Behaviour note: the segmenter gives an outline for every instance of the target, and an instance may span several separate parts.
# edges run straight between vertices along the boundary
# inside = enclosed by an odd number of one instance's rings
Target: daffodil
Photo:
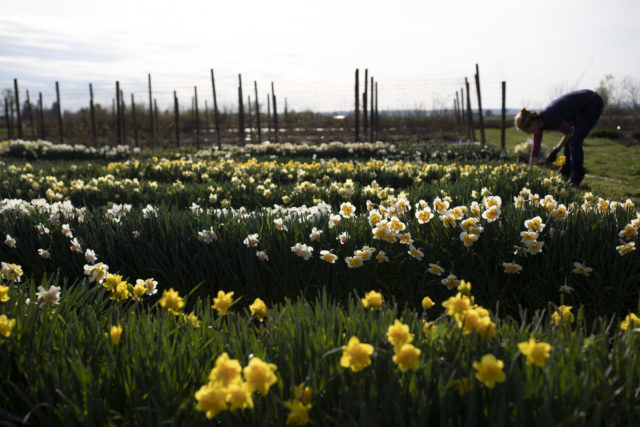
[[[122,332],[123,331],[121,326],[117,325],[118,326],[111,326],[110,331],[110,340],[112,345],[114,346],[118,346],[120,342],[121,338]]]
[[[640,326],[640,319],[636,314],[632,313],[629,313],[625,318],[621,323],[619,327],[623,330],[627,330],[631,325],[633,328]]]
[[[351,218],[355,216],[356,207],[352,205],[352,204],[348,202],[345,202],[340,205],[340,215],[345,218]]]
[[[571,313],[572,306],[560,305],[552,315],[552,321],[555,325],[559,325],[562,323],[574,323],[574,316],[572,312]]]
[[[402,372],[406,372],[408,370],[417,370],[419,366],[419,357],[422,351],[409,343],[405,343],[395,348],[393,359],[392,357],[393,362],[397,364],[399,368]]]
[[[254,407],[254,404],[252,396],[252,392],[248,384],[242,381],[235,381],[230,384],[227,389],[226,401],[229,405],[229,410],[233,411],[237,409],[250,409]]]
[[[242,367],[237,359],[230,359],[227,353],[225,351],[217,357],[213,368],[209,374],[208,379],[213,382],[225,387],[234,382],[241,379]]]
[[[16,322],[16,319],[11,319],[6,316],[7,315],[2,314],[1,316],[0,314],[0,337],[2,337],[6,338],[10,337],[12,331],[15,326]]]
[[[360,300],[365,308],[369,308],[372,310],[380,310],[384,301],[384,299],[381,293],[372,290],[364,295],[366,296]]]
[[[415,248],[412,244],[411,246],[410,244],[409,249],[407,252],[410,256],[418,260],[422,260],[423,256],[424,258],[424,253],[419,249]]]
[[[267,314],[267,307],[263,300],[256,298],[253,303],[249,307],[252,316],[256,318],[262,322]]]
[[[9,288],[8,286],[0,285],[0,302],[5,302],[9,301]]]
[[[427,271],[432,274],[437,276],[441,276],[441,275],[444,271],[444,270],[439,264],[435,263],[429,263],[429,267]]]
[[[0,275],[3,279],[8,281],[15,282],[20,282],[23,274],[22,268],[20,265],[3,262],[1,262]]]
[[[384,251],[380,250],[376,256],[376,261],[377,259],[378,263],[388,262],[390,261],[389,258]]]
[[[357,268],[361,267],[365,264],[364,263],[361,257],[355,256],[351,257],[345,257],[345,261],[349,269],[350,268]]]
[[[227,392],[226,388],[222,387],[218,384],[214,383],[210,383],[200,387],[200,388],[195,394],[195,398],[197,401],[196,410],[205,412],[206,417],[210,419],[219,413],[228,409],[228,406],[226,400]]]
[[[527,342],[518,343],[518,347],[521,353],[526,356],[527,362],[528,365],[533,364],[539,367],[544,368],[546,361],[549,357],[549,352],[552,347],[548,343],[540,342],[536,342],[535,338],[531,337]]]
[[[277,369],[276,365],[262,361],[259,357],[252,357],[248,364],[243,370],[244,377],[248,387],[251,392],[257,391],[263,394],[267,394],[270,387],[277,382],[277,378],[275,372]]]
[[[233,299],[234,291],[226,293],[219,289],[217,296],[213,298],[213,304],[210,308],[217,310],[218,314],[222,316],[227,315],[228,310],[233,303]]]
[[[504,364],[502,360],[496,359],[493,354],[487,354],[482,357],[480,361],[473,361],[473,367],[476,371],[475,377],[486,386],[491,389],[495,388],[496,383],[500,383],[506,381],[506,376],[503,370]]]
[[[178,292],[172,288],[168,290],[165,290],[159,302],[160,306],[166,308],[175,315],[179,315],[181,311],[185,304],[183,300],[179,295]]]
[[[578,262],[573,262],[574,268],[571,272],[578,274],[589,277],[590,275],[593,270],[592,268]]]
[[[400,320],[396,319],[393,324],[388,327],[386,336],[389,342],[395,347],[401,346],[406,343],[410,343],[413,341],[414,335],[411,333],[408,325],[402,323]]]
[[[54,306],[59,304],[61,288],[54,285],[50,285],[49,289],[45,289],[44,287],[40,286],[38,288],[38,292],[36,293],[37,299],[37,304],[41,305],[45,304],[49,306]]]
[[[619,253],[619,254],[623,256],[628,254],[635,250],[635,242],[628,242],[628,243],[617,246],[616,249]]]
[[[340,361],[340,365],[345,368],[349,368],[354,372],[359,372],[371,364],[370,356],[373,354],[374,350],[373,346],[365,343],[361,343],[357,337],[353,336],[349,340],[347,345],[342,347],[343,353]]]
[[[458,322],[462,322],[464,320],[465,314],[467,310],[471,309],[472,305],[471,301],[469,297],[461,293],[457,293],[456,295],[449,298],[441,304],[447,310],[447,314],[454,317]]]
[[[460,281],[455,275],[451,274],[449,276],[444,279],[441,280],[442,285],[446,286],[450,290],[454,289],[458,287],[460,283]]]
[[[285,401],[285,405],[289,411],[287,415],[286,425],[304,425],[308,424],[312,421],[309,416],[309,412],[312,406],[312,405],[308,403],[306,404],[298,400],[293,400],[289,401]]]
[[[525,221],[524,225],[528,230],[529,231],[537,232],[541,232],[544,230],[545,226],[540,216],[535,217]]]
[[[5,241],[4,240],[5,245],[6,245],[11,248],[15,248],[16,246],[17,240],[10,235],[8,234],[6,234]]]
[[[429,296],[425,296],[423,299],[421,304],[423,309],[426,310],[427,310],[435,306],[435,304],[431,299]]]
[[[522,266],[514,262],[509,263],[507,262],[503,262],[502,265],[504,269],[504,272],[508,274],[518,274],[523,270]]]

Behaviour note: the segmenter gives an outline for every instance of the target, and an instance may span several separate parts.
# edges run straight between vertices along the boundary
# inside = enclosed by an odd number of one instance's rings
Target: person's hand
[[[546,159],[545,162],[546,163],[552,163],[556,160],[559,150],[558,148],[554,148]]]

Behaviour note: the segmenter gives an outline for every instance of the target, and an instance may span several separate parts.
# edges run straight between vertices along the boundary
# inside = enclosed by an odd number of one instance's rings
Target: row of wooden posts
[[[360,93],[359,69],[355,69],[354,141],[361,140],[361,128],[363,138],[373,142],[379,135],[378,82],[368,75],[368,68],[364,73],[364,92]],[[469,82],[465,76],[465,87],[456,92],[453,107],[459,131],[469,140],[475,141],[476,137],[471,106]],[[126,134],[125,107],[124,95],[119,82],[116,80],[116,96],[114,102],[114,110],[116,129],[116,144],[121,145]],[[267,94],[267,112],[268,128],[274,141],[278,143],[278,119],[277,102],[273,82],[271,82],[271,94]],[[158,114],[157,102],[153,97],[150,73],[148,81],[150,132],[150,141],[153,147],[157,142],[156,126]],[[242,79],[239,73],[238,78],[238,136],[240,145],[244,145],[246,139]],[[211,77],[215,130],[217,146],[221,148],[220,118],[217,101],[214,71],[210,69]],[[476,64],[475,80],[478,103],[478,115],[482,147],[486,145],[478,64]],[[23,130],[19,97],[18,81],[14,78],[14,96],[15,97],[17,138],[23,138]],[[59,141],[64,143],[64,137],[60,98],[59,82],[55,82],[56,92],[56,107]],[[94,146],[97,146],[97,132],[92,83],[89,83],[91,129]],[[194,96],[193,100],[196,144],[200,146],[200,122],[197,87],[194,87]],[[260,119],[257,82],[254,81],[256,127],[258,144],[262,142],[262,130]],[[502,94],[501,147],[505,148],[505,126],[506,116],[505,101],[506,83],[502,81]],[[42,93],[40,92],[37,106],[38,112],[38,134],[41,139],[45,137]],[[175,144],[180,145],[179,100],[174,90]],[[135,146],[139,143],[134,94],[131,98],[133,127]],[[13,136],[9,101],[5,98],[5,116],[9,139]],[[32,136],[36,134],[33,110],[27,89],[27,106]],[[251,97],[248,95],[248,106],[249,128],[253,134]],[[360,123],[360,101],[362,101],[362,127]],[[208,125],[208,108],[205,100],[205,111]]]
[[[454,107],[456,122],[462,135],[465,135],[467,140],[476,141],[476,137],[473,119],[471,104],[470,87],[468,79],[465,76],[465,87],[455,92]],[[480,140],[482,147],[486,146],[486,139],[481,95],[479,67],[477,63],[475,66],[476,71],[474,75],[478,105],[478,117],[480,132]],[[501,81],[501,149],[505,151],[506,110],[506,81]],[[465,92],[466,94],[466,109],[465,106]]]

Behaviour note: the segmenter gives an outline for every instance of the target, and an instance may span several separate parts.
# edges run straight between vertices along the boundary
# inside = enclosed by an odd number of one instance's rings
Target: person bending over
[[[583,165],[583,153],[582,144],[584,139],[595,125],[602,114],[604,105],[603,100],[596,92],[589,90],[580,90],[568,93],[554,100],[539,113],[522,108],[515,118],[515,125],[518,130],[533,134],[533,143],[531,149],[529,161],[529,168],[537,163],[540,153],[540,149],[544,130],[553,130],[561,132],[563,136],[546,160],[548,162],[554,162],[560,149],[564,147],[566,161],[559,171],[573,186],[578,186],[584,177],[586,171]]]

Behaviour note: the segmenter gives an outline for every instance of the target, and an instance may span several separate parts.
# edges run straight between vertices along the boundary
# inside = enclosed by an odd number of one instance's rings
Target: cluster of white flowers
[[[120,145],[113,147],[106,146],[97,148],[78,144],[73,145],[67,144],[59,144],[44,140],[29,141],[19,139],[0,142],[0,156],[42,158],[58,159],[62,158],[66,159],[73,158],[100,158],[109,159],[124,158],[134,154],[140,154],[140,148],[133,148],[126,145]]]

